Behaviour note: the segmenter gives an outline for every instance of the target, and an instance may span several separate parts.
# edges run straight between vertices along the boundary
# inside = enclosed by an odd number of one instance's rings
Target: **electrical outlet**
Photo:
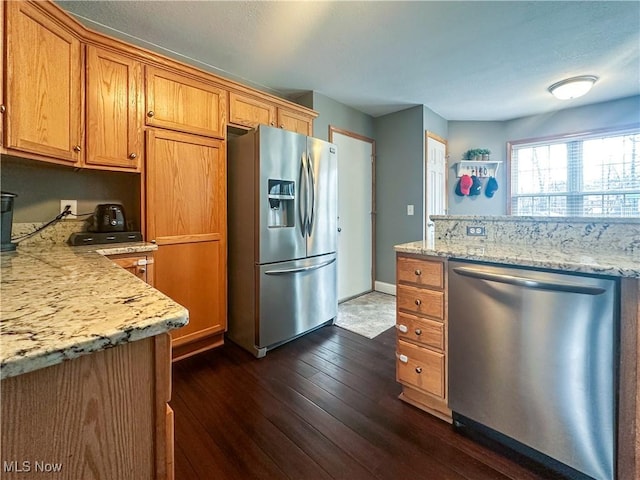
[[[469,236],[486,236],[486,233],[485,226],[467,226],[466,229],[466,235]]]
[[[414,205],[407,205],[407,215],[410,216],[414,215]]]
[[[60,213],[62,213],[67,205],[70,205],[71,209],[71,213],[74,215],[69,215],[63,218],[68,219],[75,219],[78,212],[77,207],[77,200],[60,200]]]

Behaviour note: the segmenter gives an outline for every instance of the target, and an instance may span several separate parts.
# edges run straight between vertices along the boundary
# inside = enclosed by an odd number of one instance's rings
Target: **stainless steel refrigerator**
[[[325,324],[333,323],[337,315],[337,147],[325,141],[276,128],[261,125],[256,129],[228,141],[228,245],[229,299],[228,338],[257,356],[262,357],[269,350]]]

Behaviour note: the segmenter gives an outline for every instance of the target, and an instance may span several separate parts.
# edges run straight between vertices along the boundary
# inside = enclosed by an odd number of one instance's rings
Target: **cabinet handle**
[[[131,153],[129,156],[130,160],[131,158],[132,160],[137,158],[137,154],[135,153]]]
[[[150,243],[155,244],[157,243],[155,239],[152,239],[150,242]]]
[[[415,368],[416,373],[421,374],[422,372],[422,368],[419,366]]]
[[[407,362],[408,364],[408,358],[406,355],[402,354],[396,352],[396,356],[399,361],[406,364]]]
[[[147,114],[148,117],[153,117],[154,115],[154,111],[149,111]]]
[[[400,324],[396,324],[396,328],[401,332],[403,333],[407,333],[408,331],[408,330],[407,326]]]
[[[73,150],[76,152],[80,152],[81,150],[81,149],[80,145],[77,145],[73,147]]]
[[[422,332],[421,329],[416,329],[415,332],[416,335],[419,336],[420,336]]]
[[[421,271],[420,269],[416,269],[414,273],[415,273],[416,276],[420,276],[422,272]]]
[[[422,300],[416,299],[415,301],[415,305],[418,306],[420,306],[422,302],[420,301]]]
[[[0,105],[0,113],[4,114],[6,111],[6,106],[4,105]]]

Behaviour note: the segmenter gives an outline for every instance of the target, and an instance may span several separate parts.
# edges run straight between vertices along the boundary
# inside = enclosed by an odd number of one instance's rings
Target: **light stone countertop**
[[[396,252],[466,259],[470,260],[548,269],[570,272],[640,278],[640,253],[608,252],[568,249],[564,249],[556,247],[538,246],[533,247],[522,245],[487,243],[482,244],[476,243],[437,242],[433,244],[423,241],[416,241],[395,246]]]
[[[0,254],[0,379],[8,378],[56,364],[93,352],[164,333],[188,324],[188,313],[186,309],[103,256],[107,254],[140,253],[158,249],[155,245],[139,243],[74,247],[64,246],[21,246],[15,251]]]

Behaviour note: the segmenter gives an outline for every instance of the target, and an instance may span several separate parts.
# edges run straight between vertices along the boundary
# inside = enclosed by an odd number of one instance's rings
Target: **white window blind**
[[[567,138],[547,140],[543,142],[511,144],[510,160],[511,184],[511,215],[557,216],[640,217],[640,129],[630,131],[597,135],[574,136]]]

